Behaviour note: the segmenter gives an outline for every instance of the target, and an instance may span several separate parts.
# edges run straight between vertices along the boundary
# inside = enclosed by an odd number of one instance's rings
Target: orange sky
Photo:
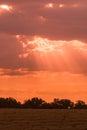
[[[0,84],[1,88],[0,91],[0,95],[3,97],[10,97],[8,96],[14,97],[19,100],[22,101],[26,99],[31,98],[35,96],[41,97],[47,101],[52,101],[54,97],[55,98],[67,98],[72,100],[75,101],[79,99],[81,99],[87,102],[87,87],[86,89],[87,83],[87,77],[82,75],[73,74],[67,73],[45,72],[37,72],[39,73],[32,74],[25,76],[16,77],[16,76],[11,77],[7,76],[3,77],[0,77]]]
[[[48,101],[52,101],[53,98],[68,98],[74,101],[81,99],[87,102],[87,43],[87,25],[86,27],[87,19],[87,0],[64,0],[66,1],[60,0],[42,0],[44,1],[39,0],[35,1],[36,0],[22,0],[20,1],[16,0],[10,1],[12,0],[3,0],[5,1],[0,0],[0,97],[12,97],[16,98],[21,101],[33,97],[37,96],[42,98]]]

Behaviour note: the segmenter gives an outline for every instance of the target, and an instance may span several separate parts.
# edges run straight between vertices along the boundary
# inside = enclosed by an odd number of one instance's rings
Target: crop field
[[[74,109],[70,110],[54,109],[44,109],[46,110],[40,109],[0,109],[0,130],[87,130],[87,110],[78,110]]]

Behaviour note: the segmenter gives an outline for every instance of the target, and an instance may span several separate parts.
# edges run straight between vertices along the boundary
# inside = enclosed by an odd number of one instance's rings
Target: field
[[[47,110],[39,109],[0,109],[0,130],[87,130],[87,110],[65,110],[45,109]]]

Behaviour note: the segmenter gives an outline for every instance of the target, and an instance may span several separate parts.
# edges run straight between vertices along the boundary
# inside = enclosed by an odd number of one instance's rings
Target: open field
[[[44,110],[42,109],[0,109],[0,130],[87,130],[87,110],[61,110],[49,109]]]

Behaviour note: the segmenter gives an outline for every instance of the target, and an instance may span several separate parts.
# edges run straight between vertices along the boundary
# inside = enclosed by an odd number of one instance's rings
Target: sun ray
[[[52,41],[46,38],[38,37],[35,36],[31,41],[27,36],[25,36],[17,35],[16,37],[20,43],[21,44],[22,44],[23,49],[23,53],[19,55],[19,58],[26,58],[24,59],[29,58],[29,60],[31,56],[33,56],[35,60],[35,62],[40,70],[40,68],[41,68],[54,71],[58,69],[58,71],[67,71],[69,70],[70,72],[77,71],[82,71],[82,69],[79,64],[79,60],[76,58],[79,58],[75,56],[76,53],[78,57],[80,54],[82,58],[83,57],[86,59],[85,55],[87,55],[87,45],[84,43],[80,41],[76,40],[68,41],[52,40]],[[78,69],[77,67],[78,65]]]

